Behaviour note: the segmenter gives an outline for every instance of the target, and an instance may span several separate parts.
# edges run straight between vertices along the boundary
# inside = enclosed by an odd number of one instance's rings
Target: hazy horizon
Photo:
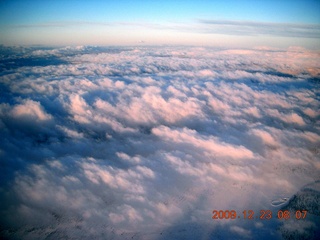
[[[299,46],[311,49],[320,49],[320,18],[318,12],[320,8],[320,2],[311,0],[305,1],[171,1],[120,1],[30,1],[0,1],[0,44],[9,45],[108,45],[134,45],[138,44],[153,45],[185,45],[246,48],[251,47],[264,46],[286,48],[290,46]]]

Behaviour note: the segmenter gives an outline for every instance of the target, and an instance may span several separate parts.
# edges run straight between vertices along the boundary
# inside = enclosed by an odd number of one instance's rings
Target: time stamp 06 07
[[[296,220],[305,219],[307,215],[307,210],[298,210],[294,211],[284,210],[278,210],[275,215],[271,210],[262,210],[258,213],[252,210],[245,210],[241,212],[233,210],[213,210],[212,213],[212,219],[216,220],[229,219],[246,219],[251,220],[256,219],[265,220],[269,220],[275,217],[278,219],[282,219],[287,220],[291,218],[298,219]]]

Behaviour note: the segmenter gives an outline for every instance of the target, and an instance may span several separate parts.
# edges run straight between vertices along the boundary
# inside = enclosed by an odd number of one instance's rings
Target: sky
[[[0,0],[0,44],[9,45],[135,45],[139,44],[150,45],[196,45],[207,46],[240,47],[267,46],[285,48],[291,46],[300,46],[313,49],[320,49],[320,2],[316,0],[300,1],[301,0],[289,1],[285,0],[279,1],[253,1],[249,0],[231,1],[118,1],[52,1],[48,0],[40,1]]]

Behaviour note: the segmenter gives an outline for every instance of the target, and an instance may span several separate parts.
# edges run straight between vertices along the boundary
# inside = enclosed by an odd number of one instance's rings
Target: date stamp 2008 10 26
[[[251,220],[256,219],[265,220],[269,220],[273,218],[273,212],[270,210],[260,210],[259,214],[257,214],[252,210],[245,210],[241,212],[240,213],[234,210],[213,210],[212,213],[212,219],[218,220],[227,219],[246,219]],[[287,220],[291,218],[294,218],[298,220],[303,219],[305,219],[307,215],[307,210],[299,210],[292,212],[288,210],[278,210],[276,216],[277,219],[282,219]]]

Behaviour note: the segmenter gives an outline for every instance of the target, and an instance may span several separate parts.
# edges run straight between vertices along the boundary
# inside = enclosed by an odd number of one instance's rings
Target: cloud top
[[[80,46],[59,48],[1,48],[2,64],[0,107],[0,152],[2,180],[0,186],[1,237],[12,239],[102,238],[115,239],[171,239],[252,238],[267,239],[295,236],[296,221],[284,222],[274,217],[269,221],[225,220],[212,220],[212,210],[235,210],[243,219],[243,210],[251,209],[258,213],[263,209],[271,209],[274,215],[284,205],[274,206],[279,199],[287,199],[288,206],[294,208],[310,197],[311,210],[318,196],[317,189],[306,190],[305,185],[317,186],[320,171],[319,158],[320,129],[319,124],[319,53],[296,47],[285,50],[262,47],[254,49],[222,49],[191,47],[135,47],[117,48]],[[310,236],[319,230],[318,215],[310,213],[297,236]],[[32,59],[32,64],[24,64]]]

